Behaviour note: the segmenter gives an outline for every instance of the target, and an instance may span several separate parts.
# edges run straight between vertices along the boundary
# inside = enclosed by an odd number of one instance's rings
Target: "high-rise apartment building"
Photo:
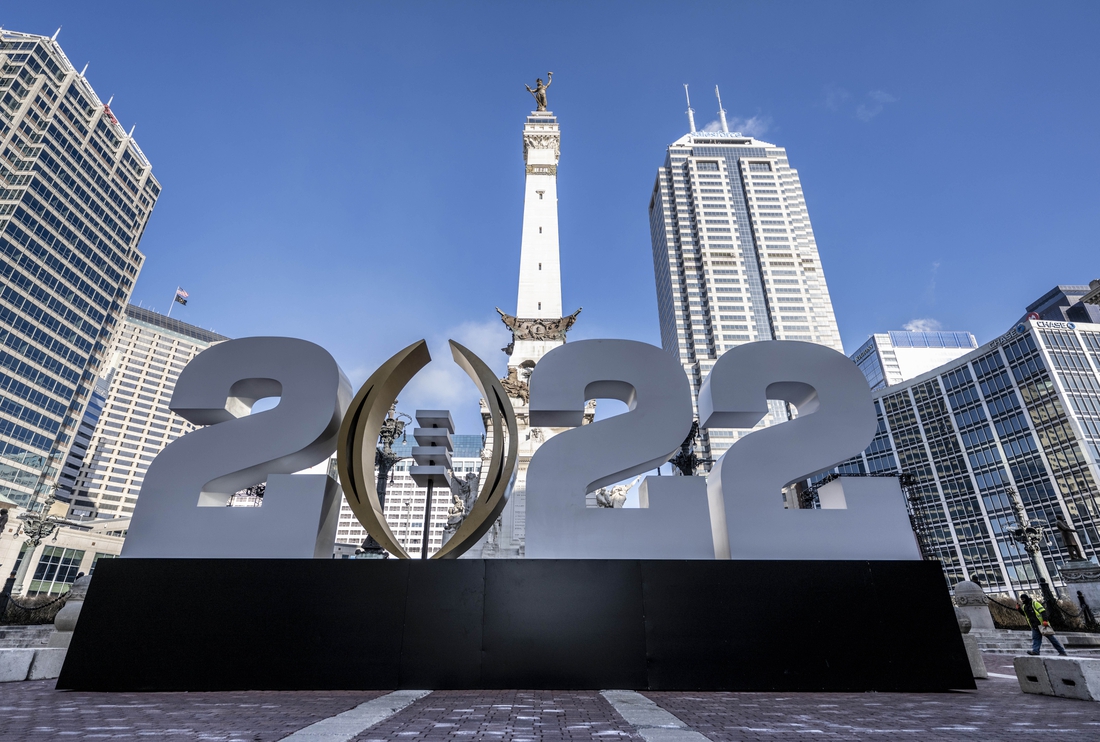
[[[690,132],[668,147],[664,165],[659,169],[649,205],[650,227],[663,348],[680,358],[695,395],[716,359],[727,350],[747,342],[765,340],[798,340],[818,343],[844,352],[797,171],[791,167],[784,148],[728,130],[721,110],[721,131],[695,131],[693,112],[689,111]],[[747,431],[710,430],[704,437],[704,450],[717,455]],[[783,405],[775,402],[763,425],[788,418]]]
[[[122,318],[144,258],[137,246],[161,190],[147,158],[82,75],[74,69],[54,38],[0,29],[0,345],[0,494],[26,504],[36,492],[56,483],[100,373],[111,338]]]
[[[128,518],[133,510],[148,466],[156,455],[175,439],[196,428],[168,408],[179,374],[194,357],[207,348],[228,338],[210,331],[131,304],[126,309],[125,319],[118,333],[105,374],[107,390],[102,412],[79,470],[74,479],[70,513],[73,517]]]
[[[392,531],[401,545],[410,556],[418,559],[422,544],[427,490],[415,483],[410,474],[413,442],[396,442],[393,446],[394,453],[403,458],[391,471],[386,491],[384,513]],[[484,440],[482,435],[453,435],[452,471],[455,480],[462,480],[470,473],[479,474]],[[433,495],[432,512],[428,529],[429,557],[441,548],[452,500],[449,492],[437,489]],[[338,543],[360,544],[367,538],[367,533],[346,502],[342,498],[336,539]]]
[[[879,421],[877,433],[865,453],[837,468],[844,474],[906,474],[914,476],[913,492],[926,552],[940,560],[952,585],[960,579],[980,580],[988,589],[1013,591],[1037,587],[1036,575],[1025,551],[1011,534],[1018,524],[1006,489],[1011,486],[1020,494],[1029,518],[1044,526],[1050,538],[1041,550],[1049,573],[1059,582],[1058,568],[1069,559],[1066,548],[1053,524],[1060,517],[1077,529],[1088,558],[1100,554],[1100,324],[1025,320],[994,340],[922,375],[872,392]]]
[[[857,364],[873,389],[896,384],[921,374],[950,361],[978,347],[976,339],[972,334],[965,332],[935,331],[929,332],[891,331],[887,333],[876,333],[851,355],[852,360]]]

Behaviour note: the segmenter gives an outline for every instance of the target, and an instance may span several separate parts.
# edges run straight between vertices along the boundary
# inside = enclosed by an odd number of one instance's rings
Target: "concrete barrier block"
[[[989,675],[979,648],[977,638],[964,633],[962,636],[973,677],[977,679],[988,679]]]
[[[1022,692],[1045,695],[1054,695],[1042,656],[1033,656],[1026,655],[1014,657],[1013,664]]]
[[[47,642],[47,647],[52,648],[58,648],[67,649],[71,641],[74,632],[66,632],[56,631],[51,634]]]
[[[1096,658],[1054,656],[1043,659],[1053,694],[1060,697],[1089,701],[1100,701],[1100,659]]]
[[[20,649],[0,649],[0,683],[26,680],[36,649],[18,648]]]
[[[58,678],[68,650],[61,648],[40,648],[35,650],[34,657],[27,675],[27,680],[34,680]]]

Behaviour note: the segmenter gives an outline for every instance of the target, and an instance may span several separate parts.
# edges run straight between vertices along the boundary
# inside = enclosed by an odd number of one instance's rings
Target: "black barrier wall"
[[[495,688],[806,691],[938,691],[975,687],[941,569],[932,562],[786,561],[495,560],[228,560],[122,559],[99,561],[57,687],[84,690],[164,690],[491,689]]]

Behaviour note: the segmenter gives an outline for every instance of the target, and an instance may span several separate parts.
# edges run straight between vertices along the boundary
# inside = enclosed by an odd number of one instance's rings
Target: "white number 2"
[[[798,418],[752,432],[735,443],[718,461],[707,479],[715,557],[741,559],[919,559],[919,553],[896,478],[844,478],[821,488],[822,510],[784,509],[781,488],[821,472],[863,451],[874,435],[876,420],[868,384],[857,366],[842,354],[820,345],[793,341],[764,341],[737,346],[719,358],[699,391],[700,425],[709,428],[751,428],[768,413],[768,400],[782,400],[797,408]]]
[[[153,461],[146,474],[122,553],[123,557],[297,558],[330,557],[334,540],[339,503],[337,482],[327,475],[292,475],[329,458],[335,449],[340,422],[351,398],[351,385],[330,354],[314,343],[292,338],[256,337],[226,341],[202,352],[180,374],[169,408],[194,424],[207,426],[175,440]],[[265,481],[267,485],[262,508],[225,508],[234,491]],[[248,414],[257,398],[280,396],[278,404],[270,410]]]
[[[689,432],[692,420],[690,390],[684,370],[671,355],[652,345],[630,340],[582,340],[557,347],[541,358],[530,380],[530,419],[533,426],[576,427],[547,439],[533,456],[527,472],[526,556],[532,558],[712,558],[705,489],[703,478],[647,477],[638,489],[642,508],[620,509],[585,508],[586,492],[653,469],[669,460]],[[586,399],[612,398],[626,403],[630,411],[580,427]]]

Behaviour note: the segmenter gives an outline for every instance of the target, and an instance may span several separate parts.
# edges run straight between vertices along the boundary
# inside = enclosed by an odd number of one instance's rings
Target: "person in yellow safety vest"
[[[1020,594],[1017,609],[1025,616],[1032,633],[1032,649],[1026,654],[1039,656],[1043,637],[1041,626],[1049,626],[1049,622],[1045,618],[1045,609],[1040,601],[1032,599],[1028,594]],[[1067,652],[1056,636],[1050,634],[1048,638],[1060,656],[1067,656]]]

